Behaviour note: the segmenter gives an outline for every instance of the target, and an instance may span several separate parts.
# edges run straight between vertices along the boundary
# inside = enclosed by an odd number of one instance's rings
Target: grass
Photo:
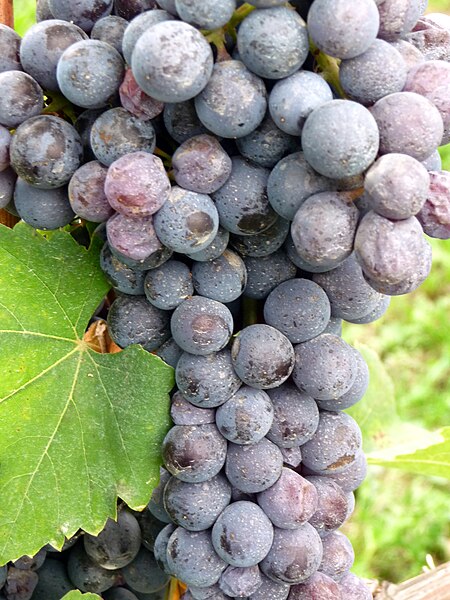
[[[379,353],[394,382],[399,413],[402,418],[433,429],[449,424],[450,400],[450,242],[433,241],[433,270],[427,282],[418,290],[407,297],[393,298],[388,314],[377,323],[366,326],[346,325],[343,336],[350,342],[362,341]],[[424,477],[410,476],[399,471],[372,468],[366,481],[357,493],[357,509],[346,530],[355,548],[357,558],[354,569],[359,575],[398,582],[418,574],[425,563],[427,553],[431,554],[436,564],[450,559],[449,499],[448,488],[442,481]],[[16,28],[22,35],[34,21],[35,0],[16,0]],[[450,12],[450,0],[434,0],[429,3],[429,12]],[[441,150],[445,168],[450,171],[450,145]]]

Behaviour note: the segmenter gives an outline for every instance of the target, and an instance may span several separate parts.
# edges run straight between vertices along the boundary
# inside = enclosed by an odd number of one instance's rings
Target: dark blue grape
[[[278,446],[282,448],[290,448],[297,447],[305,443],[312,438],[319,424],[319,411],[316,403],[313,398],[304,393],[299,391],[297,387],[290,383],[286,383],[276,388],[268,391],[270,397],[274,408],[274,419],[271,428],[266,436]]]
[[[199,425],[215,423],[215,413],[214,409],[197,407],[183,397],[181,393],[178,391],[172,396],[171,407],[171,418],[175,425]]]
[[[171,478],[164,489],[164,504],[168,513],[175,524],[191,531],[201,531],[211,528],[218,517],[229,504],[231,497],[231,487],[226,478],[220,474],[204,482],[196,483],[189,483],[181,481],[175,477]]]
[[[238,597],[241,598],[245,597],[246,598],[253,593],[261,586],[262,582],[261,574],[257,565],[247,567],[241,567],[229,566],[223,573],[219,581],[220,588],[227,596],[234,598]]]
[[[114,0],[114,13],[123,18],[129,21],[145,11],[153,10],[158,8],[158,3],[154,0]]]
[[[193,295],[194,290],[192,282],[192,276],[188,267],[183,263],[173,260],[169,260],[159,267],[148,272],[145,278],[145,294],[149,302],[158,308],[166,310],[172,310],[182,303],[185,299]]]
[[[332,316],[329,321],[323,333],[327,333],[341,337],[342,337],[342,319],[337,318]]]
[[[317,400],[318,405],[321,410],[332,411],[344,410],[352,406],[361,400],[366,392],[369,384],[369,370],[367,364],[361,354],[355,349],[353,349],[357,365],[357,372],[355,380],[349,390],[337,399],[331,400]]]
[[[204,249],[197,252],[190,252],[186,254],[188,257],[197,262],[205,262],[219,258],[225,251],[228,245],[230,235],[228,231],[222,227],[220,225],[216,235],[213,239]]]
[[[266,112],[267,104],[265,85],[262,80],[246,68],[242,62],[237,60],[228,60],[215,64],[212,74],[205,88],[195,99],[195,105],[198,117],[203,125],[216,135],[227,138],[239,138],[250,134],[262,121]]]
[[[364,453],[361,451],[357,453],[356,460],[346,467],[346,469],[339,473],[324,473],[324,476],[328,479],[332,479],[344,492],[346,494],[353,491],[359,487],[365,479],[367,472],[367,462]]]
[[[283,460],[283,464],[293,468],[297,468],[301,463],[302,459],[301,446],[291,448],[287,448],[279,447],[282,454]]]
[[[208,43],[201,33],[189,24],[178,21],[166,21],[151,26],[137,41],[132,54],[132,70],[138,84],[147,94],[156,99],[165,102],[182,102],[195,97],[205,88],[211,75],[213,67],[213,57],[211,49]]]
[[[373,596],[368,586],[354,574],[349,572],[343,576],[339,583],[342,597],[346,600],[372,600]]]
[[[442,159],[438,150],[436,149],[432,154],[423,161],[421,161],[422,163],[428,171],[442,171]]]
[[[339,99],[328,102],[315,109],[306,120],[302,133],[302,146],[305,158],[312,167],[321,174],[327,177],[338,179],[349,177],[363,173],[376,158],[379,147],[379,135],[376,118],[362,105],[352,101]],[[373,0],[368,0],[373,4]]]
[[[96,159],[95,155],[92,150],[90,142],[90,138],[92,127],[97,118],[103,113],[105,109],[89,109],[82,112],[75,122],[74,126],[80,136],[84,152],[84,160],[87,161]]]
[[[75,23],[77,25],[86,32],[90,32],[96,21],[110,14],[113,7],[113,0],[83,0],[76,2],[69,0],[49,0],[49,8],[54,18]]]
[[[103,598],[106,600],[138,600],[137,596],[136,596],[130,591],[125,588],[117,587],[118,588],[113,588],[104,593]]]
[[[390,296],[382,295],[379,301],[373,310],[360,318],[356,319],[347,319],[349,322],[357,324],[366,324],[371,323],[377,320],[383,316],[386,312],[389,307],[391,299]],[[333,333],[330,330],[329,333]]]
[[[171,323],[172,336],[178,345],[188,353],[204,356],[222,350],[227,344],[233,332],[233,320],[229,309],[222,304],[208,298],[197,296],[186,300],[173,312]]]
[[[268,577],[273,580],[292,584],[296,584],[306,580],[319,568],[322,558],[322,544],[319,536],[313,527],[308,522],[293,530],[274,528],[274,538],[272,546],[268,554],[260,564],[261,571]]]
[[[238,567],[250,567],[258,564],[269,552],[273,539],[273,528],[270,521],[258,505],[252,502],[239,501],[233,503],[226,508],[218,518],[212,530],[212,542],[216,551],[220,557],[230,565]]]
[[[338,583],[345,573],[349,571],[353,564],[355,556],[352,545],[346,536],[339,532],[332,532],[322,540],[323,550],[323,556],[319,571],[331,578]]]
[[[157,0],[157,4],[162,8],[170,13],[175,16],[179,16],[178,15],[176,8],[175,0]]]
[[[165,127],[172,138],[180,144],[197,135],[208,133],[208,131],[203,125],[198,118],[193,100],[177,103],[167,103],[165,106],[163,116]]]
[[[289,584],[274,581],[270,579],[261,573],[261,578],[262,582],[260,586],[256,592],[249,596],[249,600],[287,600],[289,593],[290,588]]]
[[[376,3],[372,0],[362,0],[358,5],[358,11],[354,11],[354,4],[349,0],[314,0],[308,15],[308,31],[313,41],[325,54],[342,59],[352,58],[361,54],[369,48],[377,36],[380,20]]]
[[[321,105],[332,100],[333,95],[330,87],[322,77],[312,72],[300,70],[276,83],[269,96],[269,108],[271,116],[277,126],[283,131],[293,136],[300,136],[306,119],[310,113]]]
[[[312,598],[319,598],[322,600],[348,600],[341,595],[339,586],[333,579],[319,572],[316,572],[303,583],[291,587],[291,589],[288,600],[308,600]]]
[[[230,243],[238,251],[241,256],[248,257],[265,257],[272,254],[281,248],[288,235],[290,227],[290,222],[279,217],[270,227],[261,233],[249,236],[239,235],[232,235]]]
[[[247,275],[245,265],[241,257],[230,250],[225,250],[221,256],[213,260],[205,262],[194,262],[192,268],[192,278],[194,287],[197,293],[201,295],[224,303],[228,303],[239,298],[242,294],[247,282]]]
[[[132,54],[137,41],[144,32],[150,27],[158,23],[169,20],[173,20],[174,17],[169,13],[163,10],[148,10],[137,15],[136,15],[128,25],[124,34],[122,47],[123,55],[128,65],[131,65]]]
[[[123,348],[133,344],[140,344],[149,351],[157,349],[169,336],[169,324],[170,314],[153,306],[144,298],[140,296],[130,296],[124,295],[118,297],[111,306],[108,315],[108,325],[110,336],[116,344]]]
[[[124,34],[128,24],[126,20],[118,16],[106,16],[96,22],[91,32],[91,39],[99,40],[107,43],[114,47],[119,53],[122,53],[122,43]]]
[[[9,128],[15,128],[27,120],[40,114],[44,106],[44,101],[43,92],[36,80],[28,74],[20,71],[6,71],[0,73],[0,84],[2,91],[0,98],[0,124]]]
[[[305,478],[316,487],[318,502],[317,509],[313,516],[310,518],[309,522],[318,532],[321,537],[325,538],[327,535],[336,530],[345,522],[348,512],[349,502],[345,493],[340,486],[336,483],[331,478],[318,476],[313,476],[304,474]]]
[[[10,166],[10,159],[9,155],[10,151],[11,135],[8,129],[4,126],[0,126],[0,173],[6,169]]]
[[[154,545],[154,555],[157,562],[161,570],[162,570],[168,574],[171,574],[167,563],[167,548],[169,540],[172,534],[177,528],[177,526],[173,524],[168,524],[161,530],[155,540]]]
[[[171,519],[166,510],[164,504],[164,489],[171,477],[170,473],[162,467],[160,467],[160,478],[157,486],[153,490],[151,498],[147,507],[149,512],[160,521],[164,523],[171,523]]]
[[[11,141],[10,151],[11,165],[20,177],[33,186],[45,189],[57,188],[67,184],[80,164],[82,153],[81,139],[75,129],[68,123],[61,118],[50,115],[41,115],[29,119],[18,127]]]
[[[107,172],[107,168],[97,161],[91,161],[81,166],[73,175],[70,181],[68,190],[69,200],[73,210],[78,216],[91,222],[100,223],[104,222],[114,214],[114,210],[109,203],[104,190],[105,183]]]
[[[184,351],[176,344],[172,337],[165,342],[157,349],[156,354],[165,362],[175,369],[179,359]]]
[[[155,541],[166,524],[155,517],[147,508],[141,513],[136,513],[141,531],[142,545],[149,550],[153,552],[154,551]]]
[[[186,353],[182,354],[178,361],[175,374],[177,385],[184,398],[194,405],[203,408],[214,408],[224,403],[238,390],[242,383],[234,371],[229,350],[224,350],[203,356]]]
[[[204,0],[200,3],[192,2],[192,0],[175,0],[175,5],[177,13],[182,20],[197,26],[203,29],[212,30],[225,26],[231,18],[236,7],[236,0],[221,0],[218,2],[215,0]]]
[[[283,463],[282,455],[278,447],[267,439],[265,437],[257,443],[245,446],[230,443],[228,447],[228,453],[226,459],[226,474],[231,484],[236,488],[245,493],[257,493],[269,488],[277,481],[281,474]]]
[[[70,206],[68,195],[67,187],[62,187],[55,189],[39,189],[30,185],[23,180],[19,178],[16,183],[14,193],[14,201],[15,207],[20,218],[33,227],[37,229],[46,230],[53,230],[67,225],[76,217]]]
[[[188,483],[199,483],[209,480],[220,472],[227,456],[227,443],[214,424],[207,424],[198,426],[174,426],[166,436],[163,443],[162,454],[164,462],[168,471],[177,478]]]
[[[65,563],[51,558],[45,561],[39,572],[39,579],[32,596],[33,600],[59,600],[67,593],[75,587],[71,582],[68,577]]]
[[[140,296],[144,295],[144,282],[146,273],[142,271],[137,271],[129,267],[123,263],[112,254],[108,244],[105,242],[100,255],[100,265],[109,282],[121,293]]]
[[[98,594],[110,588],[115,584],[118,575],[117,571],[106,570],[95,563],[86,553],[82,544],[78,544],[70,551],[67,564],[67,571],[70,579],[74,586],[84,592],[89,592]]]
[[[153,553],[146,549],[141,547],[138,553],[132,562],[126,565],[121,571],[124,581],[132,590],[140,593],[149,594],[156,592],[165,587],[169,580],[169,576],[162,571],[156,561]]]
[[[36,80],[43,89],[54,91],[59,90],[56,74],[58,62],[64,51],[71,45],[77,42],[88,39],[86,33],[76,25],[62,20],[52,19],[43,21],[32,26],[25,34],[20,47],[20,57],[24,70]]]
[[[279,250],[269,255],[261,258],[245,256],[244,261],[247,272],[247,284],[243,294],[249,298],[258,299],[264,299],[278,285],[284,281],[295,277],[297,270],[295,265],[291,262],[283,251]]]
[[[267,433],[272,425],[274,410],[270,398],[265,392],[246,386],[242,386],[230,399],[219,407],[216,412],[216,423],[219,430],[226,439],[236,444],[249,445],[260,441]]]
[[[22,71],[22,67],[20,59],[20,54],[21,38],[13,29],[4,24],[0,24],[0,72],[15,70]]]
[[[227,565],[215,552],[211,539],[211,535],[209,531],[191,532],[180,527],[174,531],[170,538],[167,549],[167,561],[170,572],[187,584],[202,587],[206,587],[216,584]]]

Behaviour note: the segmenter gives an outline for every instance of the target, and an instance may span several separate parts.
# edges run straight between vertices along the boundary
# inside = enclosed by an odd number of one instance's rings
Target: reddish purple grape
[[[164,109],[164,103],[154,99],[145,93],[136,82],[132,71],[129,67],[126,71],[124,79],[119,89],[120,98],[122,106],[129,112],[139,119],[144,121],[152,119],[161,114]]]
[[[82,218],[95,223],[102,223],[112,216],[114,212],[107,199],[104,190],[106,176],[108,169],[97,161],[91,161],[81,166],[73,175],[69,183],[68,191],[70,203],[75,214]]]
[[[106,225],[108,241],[111,247],[112,251],[117,251],[120,256],[124,256],[137,261],[142,261],[158,250],[162,249],[162,245],[156,235],[152,217],[138,218],[133,218],[117,213],[108,220]]]
[[[417,217],[422,226],[425,233],[431,237],[443,239],[450,239],[450,172],[445,171],[439,172],[430,172],[430,186],[427,199]]]

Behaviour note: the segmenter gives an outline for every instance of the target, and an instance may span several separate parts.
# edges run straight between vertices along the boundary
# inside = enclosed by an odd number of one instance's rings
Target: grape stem
[[[242,301],[243,324],[243,328],[258,323],[258,301],[254,299],[243,296]]]
[[[341,85],[339,75],[339,66],[340,62],[339,59],[334,58],[327,55],[318,49],[312,41],[310,43],[310,51],[315,61],[315,71],[323,76],[323,77],[333,88],[337,92],[341,98],[346,98],[346,95]]]
[[[163,161],[164,165],[167,169],[171,169],[172,167],[172,157],[167,153],[161,149],[157,147],[156,147],[154,151],[154,154],[160,157]]]

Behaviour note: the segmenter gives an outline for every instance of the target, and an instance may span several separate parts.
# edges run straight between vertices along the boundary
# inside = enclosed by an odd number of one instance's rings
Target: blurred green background
[[[378,352],[394,383],[399,413],[403,420],[434,430],[450,423],[450,241],[432,241],[434,261],[431,275],[421,288],[407,297],[393,298],[388,314],[376,324],[362,326],[346,325],[343,336],[350,343],[361,342]],[[368,479],[357,492],[357,508],[345,531],[355,547],[356,559],[354,570],[360,576],[399,582],[419,574],[429,553],[436,564],[450,560],[450,498],[448,481],[407,474],[397,470],[370,467]],[[22,35],[34,21],[35,0],[15,0],[16,28]],[[429,12],[450,12],[450,0],[429,0]],[[450,145],[442,149],[445,169],[450,170]]]

